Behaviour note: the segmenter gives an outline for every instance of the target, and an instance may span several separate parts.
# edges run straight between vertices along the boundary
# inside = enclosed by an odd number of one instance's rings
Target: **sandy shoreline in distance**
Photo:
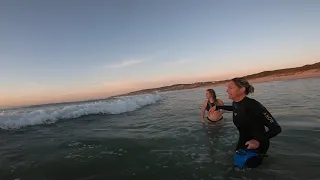
[[[276,70],[267,72],[263,72],[255,74],[248,76],[255,76],[258,78],[252,78],[245,76],[246,77],[247,77],[249,82],[252,83],[259,83],[275,81],[291,80],[300,79],[311,78],[320,77],[320,68],[318,67],[313,68],[315,69],[303,70],[304,69],[309,68],[308,66],[305,66],[301,67],[288,69]],[[119,96],[130,95],[136,95],[147,94],[157,92],[167,92],[183,90],[191,89],[206,88],[211,88],[215,87],[224,86],[229,81],[227,80],[222,80],[220,81],[211,83],[203,82],[207,84],[199,85],[201,82],[189,84],[177,84],[169,86],[162,87],[142,90],[125,94]],[[263,74],[272,74],[266,76]],[[259,77],[259,76],[264,76],[260,78]],[[301,69],[300,71],[297,69]]]
[[[271,76],[269,76],[261,78],[253,79],[249,80],[250,82],[255,83],[263,82],[274,81],[288,80],[299,79],[309,78],[316,77],[320,77],[320,70],[308,70],[310,71],[299,72],[288,74],[282,74]]]
[[[251,83],[258,83],[276,81],[288,80],[301,79],[317,77],[320,77],[320,70],[318,69],[314,69],[316,70],[312,70],[301,72],[292,73],[288,74],[281,74],[264,77],[261,78],[249,79],[250,84]],[[198,88],[212,87],[216,87],[224,85],[226,83],[217,83],[219,84],[215,84],[207,86],[200,87]]]

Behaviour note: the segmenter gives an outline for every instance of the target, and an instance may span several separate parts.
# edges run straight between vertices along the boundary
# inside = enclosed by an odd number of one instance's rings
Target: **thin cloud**
[[[169,65],[180,64],[187,63],[191,61],[190,59],[178,59],[180,60],[170,61],[165,64]]]
[[[130,60],[128,61],[123,61],[117,64],[112,64],[107,66],[108,69],[113,69],[126,67],[134,65],[143,63],[144,62],[146,61],[144,60]]]
[[[180,59],[182,60],[178,60],[174,63],[185,63],[191,61],[186,59]]]

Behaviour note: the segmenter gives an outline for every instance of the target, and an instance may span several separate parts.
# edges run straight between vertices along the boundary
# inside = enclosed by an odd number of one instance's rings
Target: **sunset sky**
[[[2,0],[0,4],[0,83],[0,107],[102,98],[134,90],[178,83],[190,83],[196,81],[213,81],[256,72],[281,68],[292,67],[318,62],[320,55],[320,0],[273,0],[269,1],[201,0],[116,0],[112,1],[100,0],[30,0],[26,1]]]

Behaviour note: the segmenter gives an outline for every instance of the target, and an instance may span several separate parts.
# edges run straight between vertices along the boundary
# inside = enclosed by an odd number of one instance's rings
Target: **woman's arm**
[[[251,108],[253,109],[253,113],[257,116],[257,120],[264,124],[268,129],[268,131],[263,135],[269,139],[270,139],[281,133],[282,130],[280,126],[277,122],[273,117],[269,111],[260,103],[258,101],[254,100],[252,105]]]
[[[220,106],[216,106],[216,110],[221,110],[219,109],[229,111],[233,111],[233,106],[229,106],[224,105]]]
[[[224,102],[223,101],[219,99],[217,102],[217,106],[224,106]],[[224,110],[222,109],[215,108],[218,110],[220,110],[221,113],[224,113]]]
[[[207,104],[207,101],[204,101],[203,106],[201,112],[202,123],[205,123],[204,119],[205,115],[206,108]]]
[[[255,149],[259,147],[261,143],[269,141],[269,140],[277,135],[281,132],[281,128],[274,118],[272,116],[268,110],[256,100],[252,99],[252,101],[249,101],[248,104],[250,110],[250,114],[254,124],[252,124],[252,129],[251,134],[252,132],[253,139],[247,142],[246,143],[248,149]],[[261,124],[265,125],[264,126],[268,127],[268,131],[266,133],[264,128],[265,127],[261,128]]]

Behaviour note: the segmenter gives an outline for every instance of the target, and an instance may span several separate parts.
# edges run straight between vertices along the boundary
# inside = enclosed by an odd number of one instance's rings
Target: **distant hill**
[[[258,73],[250,75],[244,76],[246,79],[251,80],[262,78],[271,77],[284,76],[288,76],[293,75],[297,73],[301,73],[312,70],[319,70],[320,72],[320,62],[317,63],[303,66],[299,67],[282,69],[270,71],[265,71]],[[160,87],[156,88],[145,89],[128,93],[123,95],[133,95],[149,93],[158,92],[172,91],[179,90],[190,89],[209,86],[215,86],[223,84],[229,81],[230,80],[221,80],[223,81],[207,82],[199,82],[188,84],[178,84],[167,86]]]
[[[313,70],[317,69],[320,70],[320,62],[317,63],[309,65],[307,65],[300,67],[292,68],[282,69],[270,71],[266,71],[250,75],[246,76],[244,77],[248,79],[253,79],[266,77],[268,76],[285,75],[289,75],[297,73],[305,72],[306,71]]]

